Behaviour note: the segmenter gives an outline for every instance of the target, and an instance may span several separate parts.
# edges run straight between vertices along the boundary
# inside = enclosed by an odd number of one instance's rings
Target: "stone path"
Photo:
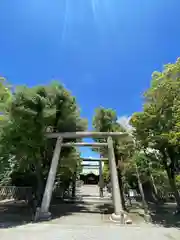
[[[107,195],[106,191],[104,191],[105,198],[101,199],[100,200],[99,193],[99,187],[96,185],[84,185],[77,189],[76,194],[77,198],[76,202],[72,204],[67,202],[63,205],[60,206],[59,211],[59,215],[62,217],[58,217],[58,214],[55,219],[50,222],[54,224],[67,225],[82,225],[80,226],[89,225],[94,225],[96,226],[110,223],[110,222],[109,218],[110,214],[105,214],[106,209],[105,204],[112,205],[112,201]],[[57,211],[57,206],[55,206],[53,214],[56,215]]]
[[[106,196],[106,201],[110,201],[105,204],[99,198],[99,191],[97,186],[83,186],[78,190],[79,198],[85,202],[69,203],[64,203],[59,205],[59,210],[56,206],[52,206],[52,211],[54,211],[54,219],[45,223],[37,223],[24,225],[0,230],[0,240],[12,240],[16,239],[21,240],[58,240],[64,239],[69,240],[101,240],[117,239],[136,240],[142,239],[149,240],[180,240],[180,231],[173,228],[169,228],[157,227],[154,225],[142,223],[134,224],[130,226],[124,226],[112,223],[109,219],[109,214],[105,212],[106,204],[108,205],[112,200]]]
[[[78,197],[88,198],[99,197],[99,187],[96,185],[85,185],[81,186],[81,187],[77,189],[77,194],[80,196]],[[105,188],[104,189],[104,194],[103,194],[105,198],[112,196],[107,192]]]
[[[0,240],[12,240],[16,239],[21,240],[27,239],[25,240],[59,240],[63,239],[70,240],[101,240],[99,239],[106,240],[117,240],[121,239],[132,240],[137,240],[141,239],[148,240],[180,240],[180,232],[176,229],[167,228],[167,229],[163,228],[151,227],[134,227],[130,226],[126,227],[116,226],[94,226],[90,225],[86,226],[79,226],[75,225],[63,226],[55,224],[54,225],[50,224],[44,224],[31,224],[26,226],[20,227],[13,229],[0,230]]]

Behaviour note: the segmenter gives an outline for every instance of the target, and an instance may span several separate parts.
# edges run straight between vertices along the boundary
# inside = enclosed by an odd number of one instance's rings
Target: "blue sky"
[[[133,112],[141,110],[142,104],[142,93],[149,86],[151,75],[154,70],[161,70],[163,64],[170,62],[174,62],[180,54],[180,13],[179,15],[180,4],[180,0],[44,0],[0,0],[0,75],[6,77],[12,84],[26,84],[31,85],[40,84],[46,84],[52,80],[61,80],[65,85],[76,97],[82,111],[82,116],[88,117],[90,126],[95,107],[103,106],[116,109],[118,116],[130,116]],[[85,151],[86,155],[91,153]]]

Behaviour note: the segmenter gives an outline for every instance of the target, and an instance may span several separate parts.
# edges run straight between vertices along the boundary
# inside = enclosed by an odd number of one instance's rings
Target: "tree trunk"
[[[158,193],[154,179],[153,175],[152,174],[152,163],[148,155],[144,149],[144,153],[148,160],[148,170],[151,183],[153,190],[153,192],[155,196],[156,200],[158,200]]]
[[[124,190],[122,178],[121,170],[118,168],[118,177],[120,190],[121,194],[121,199],[123,211],[124,209],[126,211],[127,210],[126,207],[124,195]]]
[[[150,184],[152,188],[152,193],[153,201],[157,203],[158,203],[159,199],[158,190],[157,190],[153,175],[152,176],[151,169],[149,169]]]
[[[180,196],[176,186],[175,178],[173,178],[169,177],[169,182],[171,187],[174,194],[174,196],[176,200],[179,211],[180,209]]]
[[[154,178],[151,172],[150,172],[151,186],[152,184],[154,195],[155,193],[156,198],[158,198],[158,193],[155,183]]]
[[[148,207],[145,197],[143,188],[141,180],[139,174],[138,168],[136,164],[135,165],[136,169],[136,173],[137,177],[139,190],[142,198],[142,202],[145,215],[146,214],[148,214]]]
[[[171,158],[170,154],[168,154],[171,160],[171,164],[169,165],[167,164],[167,160],[168,156],[167,156],[166,152],[163,151],[163,163],[165,170],[166,170],[169,181],[170,186],[172,190],[177,204],[178,210],[180,210],[180,195],[178,191],[176,186],[175,175],[173,167],[173,160]]]
[[[168,177],[170,186],[173,192],[178,208],[180,209],[180,196],[176,186],[175,177],[176,176],[172,176],[171,171],[169,167],[169,165],[168,167],[166,163],[166,170]]]
[[[76,184],[77,172],[75,171],[73,175],[72,184],[72,198],[75,198],[76,196]]]
[[[36,170],[37,185],[36,192],[36,196],[37,206],[40,206],[42,200],[44,187],[44,183],[42,175],[40,160],[38,159],[37,159],[35,168]]]

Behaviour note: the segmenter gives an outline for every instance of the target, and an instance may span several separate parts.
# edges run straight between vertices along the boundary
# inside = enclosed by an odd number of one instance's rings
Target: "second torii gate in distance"
[[[99,195],[102,199],[103,195],[104,181],[103,177],[103,173],[102,162],[107,161],[108,161],[108,158],[101,158],[103,157],[98,158],[94,158],[88,157],[90,158],[81,158],[81,160],[87,162],[85,161],[92,162],[98,162],[99,166]],[[81,165],[84,166],[96,166],[97,168],[97,165],[93,165],[89,164],[88,165],[84,164]]]
[[[53,189],[55,179],[57,170],[58,163],[60,158],[61,148],[64,147],[69,147],[73,146],[80,147],[86,146],[95,147],[108,147],[108,158],[109,162],[110,174],[112,186],[112,193],[114,209],[114,213],[112,214],[111,219],[118,222],[124,222],[124,213],[122,207],[118,176],[116,166],[113,143],[112,137],[125,138],[129,137],[127,133],[117,132],[66,132],[62,133],[46,133],[47,138],[57,138],[56,145],[54,151],[50,169],[48,176],[40,209],[38,209],[36,215],[35,219],[38,220],[44,219],[48,219],[51,217],[51,213],[49,212],[49,208],[51,200]],[[97,143],[71,142],[63,143],[63,139],[73,139],[89,138],[107,138],[107,143]]]

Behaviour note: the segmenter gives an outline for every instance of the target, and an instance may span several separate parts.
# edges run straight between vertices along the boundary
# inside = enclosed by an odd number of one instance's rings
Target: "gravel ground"
[[[63,225],[63,226],[56,224],[44,224],[31,224],[15,228],[0,230],[0,240],[12,240],[16,239],[21,240],[27,239],[25,240],[59,240],[63,239],[68,240],[107,240],[111,239],[116,240],[116,239],[137,240],[141,239],[150,240],[180,240],[180,233],[177,229],[169,228],[165,228],[149,226],[143,227],[127,226],[111,226],[113,225],[105,226],[96,226],[90,225],[86,226],[74,225]]]
[[[53,213],[54,219],[48,222],[40,223],[28,223],[28,221],[23,222],[19,220],[18,216],[20,217],[23,212],[23,208],[19,211],[20,208],[15,209],[5,204],[0,209],[1,216],[0,219],[0,240],[12,240],[16,239],[21,240],[70,240],[110,240],[108,239],[119,240],[141,240],[180,240],[180,230],[177,228],[169,227],[167,228],[145,223],[142,217],[137,214],[133,213],[130,214],[133,221],[133,225],[119,225],[112,223],[109,219],[110,214],[109,209],[109,200],[106,204],[95,198],[98,197],[98,188],[94,188],[94,186],[82,187],[79,196],[84,200],[88,200],[83,203],[77,203],[73,204],[69,203],[64,203],[50,207]],[[17,223],[9,223],[9,220],[12,220],[12,216],[16,216]],[[10,207],[11,211],[9,216],[7,211]],[[90,202],[89,196],[90,198],[93,196]],[[6,222],[4,221],[7,216]],[[29,213],[25,215],[29,215]]]

